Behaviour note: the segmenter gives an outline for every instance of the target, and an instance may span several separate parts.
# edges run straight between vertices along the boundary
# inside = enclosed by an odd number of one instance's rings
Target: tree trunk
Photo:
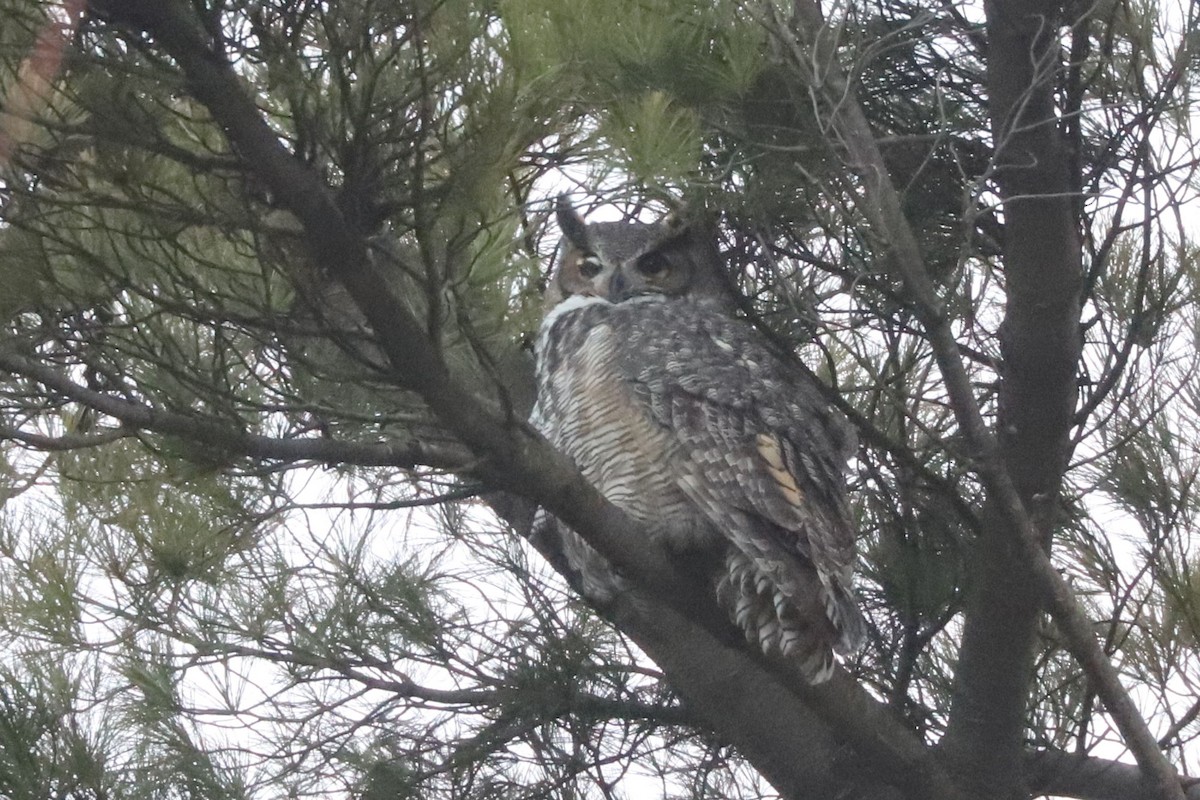
[[[1054,108],[1054,94],[1060,63],[1058,6],[1029,0],[997,0],[986,4],[988,36],[987,79],[996,176],[1003,202],[1006,309],[999,336],[1002,359],[997,430],[1003,460],[1046,548],[1050,547],[1062,480],[1069,454],[1069,436],[1076,399],[1076,373],[1080,350],[1081,249],[1073,207],[1069,163]],[[1003,515],[989,507],[972,559],[972,577],[946,749],[967,787],[978,797],[1012,798],[1027,796],[1020,768],[1037,621],[1044,603]]]

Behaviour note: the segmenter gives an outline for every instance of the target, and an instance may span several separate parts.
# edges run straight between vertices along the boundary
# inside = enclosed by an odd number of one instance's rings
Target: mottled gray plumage
[[[719,258],[705,235],[671,220],[657,224],[615,223],[587,225],[565,207],[559,215],[565,238],[538,343],[538,400],[532,421],[608,499],[644,526],[651,536],[676,552],[711,550],[725,553],[716,592],[738,626],[765,651],[795,656],[813,682],[830,675],[834,652],[846,654],[860,645],[866,627],[850,589],[855,540],[845,493],[844,469],[853,443],[844,421],[829,408],[808,376],[773,355],[753,328],[727,314],[717,287]],[[619,575],[575,534],[556,526],[567,560],[578,571],[584,592],[601,602],[622,589]]]

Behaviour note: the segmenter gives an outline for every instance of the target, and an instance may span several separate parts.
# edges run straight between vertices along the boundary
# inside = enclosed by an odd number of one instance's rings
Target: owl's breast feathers
[[[713,301],[649,296],[615,305],[599,298],[570,298],[548,313],[540,333],[538,359],[539,399],[535,422],[554,444],[568,453],[604,495],[637,520],[690,519],[684,529],[708,529],[733,544],[724,593],[737,623],[766,650],[798,651],[815,681],[826,677],[832,668],[831,648],[846,654],[859,646],[866,628],[850,589],[855,540],[845,493],[845,465],[854,444],[846,423],[827,406],[809,376],[773,355],[750,326],[726,316]]]
[[[538,401],[534,423],[553,444],[572,458],[584,474],[606,498],[674,547],[696,545],[713,536],[708,526],[673,478],[672,465],[678,458],[680,445],[668,428],[648,415],[619,368],[622,345],[618,328],[612,324],[611,312],[623,308],[598,298],[571,298],[552,311],[544,324],[539,344]]]

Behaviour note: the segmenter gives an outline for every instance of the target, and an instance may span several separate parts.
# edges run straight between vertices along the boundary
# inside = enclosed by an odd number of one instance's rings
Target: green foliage
[[[539,75],[567,73],[591,78],[586,85],[575,84],[585,101],[604,101],[613,90],[626,93],[655,88],[668,92],[693,105],[712,104],[747,90],[764,62],[760,47],[765,38],[761,28],[729,6],[709,3],[629,0],[575,7],[538,0],[505,0],[499,9],[510,36],[515,69]]]
[[[517,74],[537,75],[544,91],[555,92],[561,101],[588,112],[587,132],[595,134],[597,150],[631,179],[651,189],[678,191],[701,177],[702,147],[707,137],[703,121],[724,118],[727,110],[751,90],[766,64],[761,52],[766,36],[753,21],[720,4],[636,1],[571,6],[537,0],[510,0],[499,7],[510,38],[510,51]]]
[[[21,528],[6,520],[4,528],[3,551],[6,563],[16,562],[19,567],[6,569],[8,579],[6,588],[0,595],[4,616],[17,631],[69,648],[82,639],[83,605],[78,591],[84,566],[81,562],[76,544],[70,537],[27,537],[17,535]]]
[[[109,796],[116,784],[99,741],[82,729],[76,716],[79,682],[68,677],[59,665],[45,659],[32,659],[20,668],[0,668],[0,795],[13,800],[36,800],[49,797],[80,799]]]

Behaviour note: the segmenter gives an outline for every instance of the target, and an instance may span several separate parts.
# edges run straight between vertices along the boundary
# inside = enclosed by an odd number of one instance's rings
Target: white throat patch
[[[556,321],[565,315],[588,306],[598,304],[613,305],[610,301],[602,297],[591,295],[572,295],[561,302],[548,312],[541,323],[536,348],[536,353],[540,354],[545,352],[547,344],[547,338]]]

